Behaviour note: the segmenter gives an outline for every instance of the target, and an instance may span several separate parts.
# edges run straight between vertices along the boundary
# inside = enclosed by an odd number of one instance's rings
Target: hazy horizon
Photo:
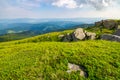
[[[93,23],[101,20],[105,20],[105,18],[12,18],[10,19],[0,19],[0,23],[36,23],[49,22],[62,22],[60,21],[65,22],[77,22],[87,24],[92,24],[90,23],[94,24]]]

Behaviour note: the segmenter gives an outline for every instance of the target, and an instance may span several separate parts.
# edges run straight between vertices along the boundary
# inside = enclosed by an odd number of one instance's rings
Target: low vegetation
[[[11,43],[11,45],[3,43],[0,46],[0,79],[4,80],[7,79],[7,80],[12,79],[14,80],[19,79],[28,79],[37,80],[35,79],[42,80],[51,80],[49,79],[56,80],[60,80],[62,79],[67,80],[65,79],[71,80],[71,79],[75,80],[82,79],[86,79],[82,77],[80,77],[78,72],[74,72],[70,74],[67,73],[67,67],[69,62],[72,63],[84,66],[89,75],[87,79],[100,80],[108,80],[113,79],[111,80],[116,80],[120,79],[120,56],[120,51],[119,46],[120,48],[120,43],[115,42],[103,41],[97,40],[95,41],[85,41],[69,43],[59,42],[47,42],[27,43],[17,44]]]
[[[120,48],[120,43],[100,40],[91,40],[75,42],[60,42],[60,40],[57,36],[61,34],[66,34],[72,32],[72,30],[68,30],[68,31],[59,32],[55,32],[42,35],[26,39],[8,42],[4,42],[0,43],[0,80],[119,80],[120,78],[120,52],[119,46]],[[77,72],[67,73],[68,67],[68,63],[71,63],[79,65],[84,67],[86,72],[88,73],[88,77],[86,78],[82,77],[79,75],[79,71]],[[107,32],[111,33],[113,31],[109,30],[103,29],[103,32]],[[85,30],[91,31],[93,31],[88,28]]]

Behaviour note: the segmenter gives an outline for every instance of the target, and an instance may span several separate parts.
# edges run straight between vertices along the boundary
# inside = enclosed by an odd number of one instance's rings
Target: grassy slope
[[[8,34],[1,36],[0,37],[0,42],[4,42],[18,40],[25,39],[26,41],[26,38],[30,38],[29,37],[37,35],[36,33],[32,32],[25,32],[21,33],[16,33]],[[57,32],[51,33],[47,34],[49,33],[45,34],[39,35],[35,38],[32,39],[32,40],[37,41],[36,39],[39,38],[43,37],[43,38],[39,40],[44,41],[57,41],[55,40],[59,41],[61,41],[56,38],[60,35],[58,34],[63,34],[70,33],[74,30],[66,30],[62,32]],[[97,33],[98,38],[101,34],[105,33],[109,34],[107,33],[112,33],[115,31],[113,30],[103,29],[103,30],[101,33],[99,27],[90,27],[85,29],[88,31]],[[30,40],[31,41],[31,37]]]
[[[64,30],[66,31],[58,32],[54,32],[41,35],[36,36],[34,37],[21,40],[18,41],[17,39],[16,43],[20,43],[33,42],[43,42],[50,41],[55,42],[53,41],[57,42],[55,41],[60,42],[61,40],[61,39],[57,37],[60,35],[66,35],[67,33],[71,33],[74,31],[72,30]],[[103,29],[103,30],[101,33],[100,30],[98,27],[91,27],[93,28],[89,27],[91,28],[85,28],[86,31],[93,32],[97,34],[97,38],[98,37],[102,34],[111,34],[115,31],[113,30]]]
[[[22,79],[31,80],[51,80],[49,79],[56,80],[60,80],[62,79],[67,80],[65,79],[71,80],[86,79],[82,77],[80,77],[78,72],[74,72],[71,74],[69,74],[65,71],[67,71],[67,66],[68,62],[69,62],[84,66],[89,75],[88,80],[90,79],[97,80],[116,80],[120,79],[120,51],[119,46],[120,48],[120,43],[107,41],[98,40],[94,41],[88,40],[90,41],[84,41],[67,43],[61,42],[54,42],[56,41],[60,41],[56,38],[60,33],[49,33],[51,34],[46,34],[39,36],[22,40],[10,42],[0,43],[0,80],[11,79],[15,80],[19,79],[24,80]],[[64,34],[72,31],[66,31],[61,33]],[[46,42],[48,41],[54,41],[52,42]],[[48,37],[49,35],[49,38],[45,38]],[[40,42],[43,41],[45,42]]]
[[[35,36],[36,35],[38,35],[34,32],[30,31],[25,31],[27,32],[17,33],[13,33],[7,34],[0,36],[0,42],[5,42],[10,41],[23,39]]]

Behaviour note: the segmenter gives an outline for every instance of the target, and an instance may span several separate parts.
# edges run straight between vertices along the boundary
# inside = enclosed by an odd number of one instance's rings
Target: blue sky
[[[0,0],[0,18],[81,18],[79,17],[94,18],[98,17],[107,18],[120,18],[120,1],[118,0]]]

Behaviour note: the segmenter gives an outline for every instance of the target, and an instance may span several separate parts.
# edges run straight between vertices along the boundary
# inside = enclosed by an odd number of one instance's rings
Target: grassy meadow
[[[101,40],[92,40],[73,42],[60,42],[60,40],[57,35],[64,34],[65,34],[69,32],[72,32],[72,29],[67,31],[50,33],[30,38],[8,42],[1,42],[0,45],[0,80],[119,80],[120,78],[120,43]],[[72,72],[71,74],[67,73],[68,67],[68,63],[71,63],[79,65],[84,66],[85,70],[88,74],[88,78],[81,77],[79,74],[79,70],[78,72]],[[113,31],[109,31],[110,34]],[[104,30],[102,31],[109,32],[105,30]]]

